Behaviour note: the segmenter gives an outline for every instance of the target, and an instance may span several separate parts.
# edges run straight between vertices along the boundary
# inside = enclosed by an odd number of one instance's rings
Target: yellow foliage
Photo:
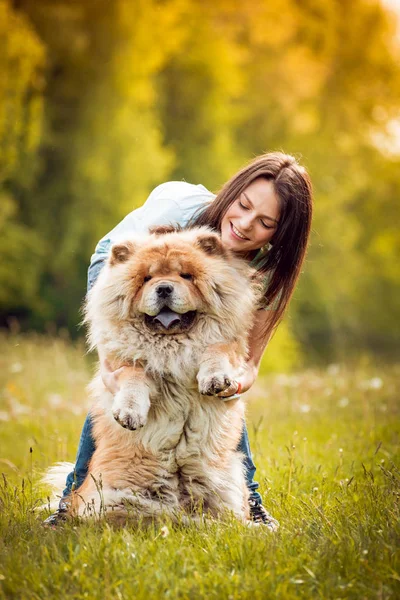
[[[268,345],[261,362],[259,374],[264,375],[271,372],[289,372],[301,365],[302,357],[300,345],[291,331],[287,321],[282,321]]]
[[[41,95],[43,84],[40,74],[40,69],[44,67],[45,55],[45,47],[24,15],[13,10],[11,3],[6,0],[0,0],[0,70],[1,74],[0,81],[0,181],[11,176],[18,167],[23,152],[32,153],[37,149],[40,140],[43,100]]]

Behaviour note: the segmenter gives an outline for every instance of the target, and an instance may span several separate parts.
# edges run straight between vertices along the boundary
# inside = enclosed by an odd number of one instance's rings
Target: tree
[[[44,247],[42,241],[23,214],[14,195],[14,182],[18,181],[18,187],[28,193],[37,175],[39,159],[39,146],[42,134],[43,94],[44,82],[42,74],[45,60],[45,48],[25,16],[13,10],[11,4],[5,0],[0,0],[0,68],[2,75],[0,79],[0,235],[2,242],[0,246],[0,311],[4,319],[10,309],[20,311],[32,307],[35,311],[40,311],[39,287],[40,283],[40,266]]]

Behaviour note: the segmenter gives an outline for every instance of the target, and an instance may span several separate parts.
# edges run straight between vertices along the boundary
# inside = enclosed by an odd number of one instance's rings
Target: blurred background
[[[400,332],[399,205],[400,183],[400,2],[369,0],[137,0],[0,0],[0,321],[1,327],[73,337],[81,336],[79,309],[86,290],[86,269],[97,241],[130,211],[142,204],[153,187],[165,181],[183,179],[217,191],[243,164],[264,151],[282,150],[295,155],[311,174],[315,192],[315,213],[310,251],[289,312],[272,343],[263,367],[268,370],[293,368],[306,364],[372,356],[376,361],[394,359]]]

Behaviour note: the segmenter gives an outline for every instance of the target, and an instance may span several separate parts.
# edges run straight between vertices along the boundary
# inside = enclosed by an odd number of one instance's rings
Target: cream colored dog
[[[95,402],[91,411],[96,449],[89,466],[89,473],[83,484],[70,497],[71,513],[82,515],[112,511],[115,517],[138,516],[144,518],[167,514],[176,519],[201,513],[217,516],[228,510],[242,520],[248,519],[248,495],[241,455],[236,451],[243,427],[244,406],[241,399],[225,400],[215,395],[230,386],[240,371],[246,356],[246,334],[251,325],[257,294],[248,266],[224,249],[218,235],[204,228],[176,232],[160,227],[152,235],[114,245],[110,256],[87,299],[85,320],[88,325],[91,348],[100,348],[114,368],[129,364],[122,377],[120,390],[114,398],[97,375],[90,387]],[[54,476],[61,472],[59,467],[52,467],[46,480],[54,482]],[[72,470],[70,464],[61,471]]]

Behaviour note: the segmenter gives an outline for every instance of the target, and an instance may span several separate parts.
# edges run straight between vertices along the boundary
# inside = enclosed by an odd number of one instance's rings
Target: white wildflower
[[[383,382],[381,378],[379,377],[375,377],[370,380],[370,389],[381,389],[383,385]]]
[[[32,411],[31,407],[22,404],[16,400],[14,398],[11,409],[14,415],[17,415],[30,414]]]
[[[62,404],[63,400],[62,396],[61,395],[56,393],[52,393],[47,396],[48,402],[52,407],[58,407]]]
[[[285,387],[295,387],[299,384],[300,380],[299,376],[293,375],[289,375],[282,373],[275,376],[275,382],[279,385]]]
[[[340,369],[340,365],[336,364],[330,364],[327,368],[327,373],[332,376],[335,376],[339,373]]]
[[[342,397],[338,402],[338,406],[342,408],[347,407],[349,403],[349,399],[346,397]]]
[[[77,416],[78,416],[87,412],[87,410],[85,406],[73,405],[71,405],[68,407],[71,413]]]
[[[281,386],[289,386],[291,381],[290,377],[288,375],[284,374],[278,374],[277,376],[276,374],[275,381],[276,383]]]
[[[381,389],[383,385],[383,380],[379,377],[376,377],[360,382],[359,387],[366,390],[368,389],[373,390],[371,389],[377,390]]]
[[[301,404],[299,408],[300,412],[304,413],[305,414],[310,412],[311,408],[312,407],[308,404]]]
[[[160,533],[161,537],[165,538],[166,537],[169,535],[169,530],[167,526],[163,526],[160,531]]]
[[[23,369],[23,365],[19,362],[14,362],[10,367],[10,372],[13,373],[20,373]]]
[[[311,389],[318,389],[323,386],[323,381],[320,377],[316,376],[313,376],[309,378],[309,385]]]

